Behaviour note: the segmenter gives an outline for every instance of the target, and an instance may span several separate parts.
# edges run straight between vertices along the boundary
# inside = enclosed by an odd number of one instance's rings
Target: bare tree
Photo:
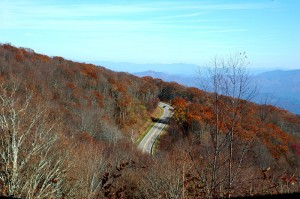
[[[220,179],[217,181],[218,172],[220,167],[227,162],[228,169],[227,178],[227,188],[229,191],[229,197],[233,183],[240,166],[236,166],[236,170],[233,174],[233,154],[235,139],[235,134],[237,130],[237,126],[241,121],[246,110],[248,100],[251,100],[255,94],[256,88],[251,86],[250,76],[245,67],[248,65],[246,53],[234,53],[225,58],[221,57],[215,57],[210,67],[209,66],[205,72],[206,73],[200,72],[201,78],[201,85],[204,90],[211,92],[210,96],[212,99],[212,107],[214,115],[214,126],[212,126],[210,132],[213,149],[212,174],[211,175],[211,196],[216,191],[217,185],[220,185],[224,181]],[[222,160],[220,159],[221,151],[225,151],[228,147],[228,152]],[[242,162],[242,158],[244,157],[244,153],[242,153],[241,158],[239,162]]]
[[[63,156],[58,156],[54,149],[55,143],[58,135],[54,132],[56,123],[48,120],[47,111],[42,105],[33,102],[32,95],[20,93],[19,86],[15,84],[5,86],[1,84],[0,103],[0,154],[0,185],[4,195],[28,198],[35,198],[56,197],[61,194],[63,178],[65,170],[64,167],[64,160]],[[21,94],[23,97],[17,97]]]

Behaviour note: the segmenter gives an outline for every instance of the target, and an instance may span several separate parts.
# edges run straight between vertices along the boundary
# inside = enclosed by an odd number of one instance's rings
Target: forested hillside
[[[0,47],[0,101],[1,105],[0,128],[0,195],[27,198],[186,198],[219,197],[288,193],[299,191],[300,138],[300,117],[269,105],[258,105],[248,101],[186,87],[173,83],[168,83],[149,77],[140,78],[124,73],[117,73],[95,65],[72,62],[59,57],[51,57],[35,53],[32,49],[18,48],[3,43]],[[174,115],[170,122],[168,132],[160,138],[157,153],[154,157],[136,150],[136,141],[142,133],[140,129],[157,105],[159,100],[170,103],[174,108]]]

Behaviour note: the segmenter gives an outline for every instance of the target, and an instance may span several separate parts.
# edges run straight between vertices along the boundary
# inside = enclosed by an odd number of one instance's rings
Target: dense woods
[[[214,91],[207,92],[194,88],[185,87],[173,82],[169,83],[149,77],[139,78],[127,73],[117,73],[98,66],[66,60],[61,57],[50,57],[36,53],[32,49],[18,48],[3,43],[0,47],[0,142],[0,195],[27,198],[208,198],[290,193],[299,191],[300,137],[300,117],[267,104],[259,105],[245,100],[252,95],[246,82],[237,80],[246,80],[240,68],[243,55],[239,55],[229,63],[220,63],[227,73],[213,73],[219,75],[218,81],[212,79]],[[142,154],[137,148],[135,142],[142,133],[141,128],[150,114],[157,106],[159,100],[170,103],[174,108],[174,114],[167,129],[168,133],[160,137],[159,147],[155,155]],[[224,77],[235,77],[237,81],[233,83]],[[227,85],[220,91],[218,85]],[[242,73],[231,73],[238,70]]]

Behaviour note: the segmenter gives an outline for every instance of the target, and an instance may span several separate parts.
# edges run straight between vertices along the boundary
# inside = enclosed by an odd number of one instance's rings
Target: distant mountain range
[[[282,108],[296,114],[300,114],[300,70],[272,70],[265,68],[251,68],[250,73],[252,74],[253,80],[258,87],[258,95],[252,100],[257,103],[268,103]],[[168,82],[176,82],[186,86],[199,88],[199,84],[196,82],[199,75],[199,70],[200,66],[192,64],[181,63],[169,64],[140,64],[125,62],[114,62],[98,61],[92,63],[97,65],[104,66],[114,71],[130,73],[139,77],[150,76],[154,78],[158,78]]]
[[[152,76],[150,77],[161,79],[167,82],[176,82],[186,86],[192,87],[196,87],[197,85],[197,78],[196,76],[188,75],[174,75],[161,72],[157,72],[150,70],[147,71],[134,73],[132,74],[139,77]]]
[[[199,72],[199,68],[203,68],[204,67],[199,65],[193,64],[184,63],[162,64],[153,63],[145,64],[141,64],[126,62],[120,62],[100,61],[87,61],[87,63],[91,63],[99,66],[103,66],[108,69],[118,72],[122,72],[135,73],[143,73],[153,71],[151,72],[160,73],[164,73],[168,75],[186,76],[187,77],[192,76],[196,76]],[[252,68],[250,69],[250,73],[256,75],[265,72],[270,71],[270,69],[261,67],[257,68]],[[274,70],[278,68],[274,68],[273,70]]]
[[[285,109],[291,112],[296,114],[300,114],[300,70],[275,70],[261,73],[253,76],[253,81],[258,87],[258,94],[253,100],[254,102],[261,103],[266,103],[274,105]],[[175,81],[186,86],[199,87],[197,83],[197,75],[175,75],[149,70],[148,71],[142,72],[132,73],[135,75],[141,77],[146,76],[150,76],[154,78],[158,78],[163,80],[169,82]]]
[[[259,87],[259,94],[254,101],[258,102],[262,102],[262,100],[267,99],[267,103],[268,102],[276,106],[281,107],[294,113],[300,114],[300,70],[276,70],[262,73],[254,76],[254,80]]]
[[[120,72],[137,73],[143,72],[146,71],[154,71],[169,74],[173,74],[188,75],[197,73],[198,69],[200,66],[193,64],[180,63],[168,64],[158,64],[154,63],[146,64],[140,64],[125,62],[117,62],[97,61],[93,61],[95,62],[90,62],[96,65],[103,66],[114,71]]]

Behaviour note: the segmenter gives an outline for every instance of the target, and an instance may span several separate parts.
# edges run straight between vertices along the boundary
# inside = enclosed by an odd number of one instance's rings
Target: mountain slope
[[[283,108],[297,114],[300,114],[300,70],[291,70],[287,71],[280,70],[265,72],[258,75],[254,77],[254,81],[259,85],[259,99],[255,100],[258,102],[262,102],[266,97],[269,102],[270,103]]]
[[[290,181],[299,176],[295,168],[299,168],[300,144],[299,139],[300,117],[272,106],[255,104],[250,102],[221,96],[217,102],[221,104],[219,111],[215,111],[216,100],[213,95],[195,88],[186,87],[173,82],[167,82],[149,77],[140,78],[126,73],[117,73],[103,67],[66,60],[61,57],[50,57],[36,53],[32,50],[4,44],[0,46],[0,155],[0,195],[24,198],[110,198],[114,197],[127,198],[164,198],[183,197],[198,198],[213,193],[220,197],[229,193],[227,187],[228,173],[226,169],[219,169],[228,167],[228,149],[230,145],[228,138],[228,125],[237,124],[230,129],[234,129],[232,168],[239,181],[234,181],[233,196],[243,196],[251,194],[281,193],[286,191],[293,192],[298,190],[299,182]],[[159,139],[158,155],[150,157],[137,150],[136,138],[141,135],[140,128],[148,117],[150,112],[156,107],[159,100],[170,103],[174,108],[174,115],[170,122],[168,133]],[[213,172],[212,166],[214,158],[214,133],[217,126],[217,137],[222,140],[222,147],[217,153],[217,172]],[[243,108],[230,106],[235,99]],[[221,186],[216,190],[210,185],[217,181]],[[230,120],[236,114],[236,120]],[[216,181],[212,182],[213,175]],[[287,189],[279,189],[280,186]]]
[[[90,64],[77,63],[66,60],[60,57],[54,57],[52,58],[29,51],[25,49],[18,49],[4,44],[1,49],[1,58],[2,68],[1,75],[3,79],[9,80],[15,78],[21,82],[25,82],[39,90],[43,98],[47,98],[51,100],[67,115],[74,115],[75,117],[70,118],[69,122],[74,122],[74,127],[83,131],[87,131],[93,134],[97,134],[98,130],[94,129],[91,124],[86,124],[85,117],[87,114],[94,120],[105,117],[108,123],[115,124],[121,128],[125,129],[136,123],[139,118],[145,117],[146,111],[156,99],[154,95],[150,96],[146,93],[142,100],[138,93],[148,84],[144,80],[125,73],[116,73],[101,67],[97,67]],[[149,92],[157,93],[157,90],[150,90],[152,86],[148,86]],[[141,109],[138,108],[137,104],[141,104]]]
[[[135,129],[135,133],[132,137],[134,141],[141,132],[137,130],[143,125],[149,113],[157,104],[158,89],[150,84],[146,80],[124,73],[118,73],[89,64],[78,63],[66,60],[61,57],[50,57],[36,53],[32,49],[18,48],[3,43],[0,47],[0,138],[1,142],[0,149],[0,195],[22,198],[67,198],[98,197],[103,198],[108,194],[114,194],[123,186],[121,182],[117,184],[113,183],[116,178],[120,178],[119,174],[127,165],[123,165],[138,154],[137,150],[132,149],[129,133]],[[129,145],[132,150],[128,149]]]

